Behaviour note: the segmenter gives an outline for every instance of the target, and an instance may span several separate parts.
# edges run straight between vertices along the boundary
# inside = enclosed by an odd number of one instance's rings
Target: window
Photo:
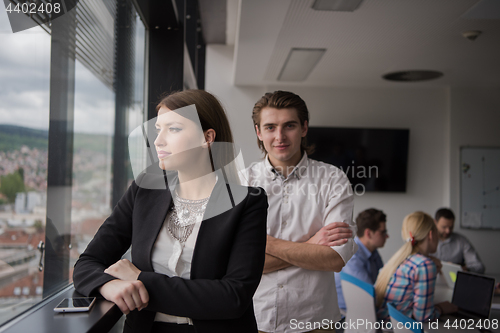
[[[165,90],[179,90],[189,80],[189,86],[203,88],[205,55],[198,5],[196,0],[157,1],[149,0],[79,0],[75,9],[49,23],[13,34],[5,11],[0,9],[0,150],[0,326],[71,282],[74,263],[133,179],[129,155],[136,160],[146,158],[138,151],[128,151],[128,135],[133,129],[156,115],[154,104]],[[184,62],[188,63],[189,78],[183,77]],[[139,17],[135,4],[144,10]],[[147,19],[148,30],[140,18]]]
[[[146,104],[144,96],[146,29],[131,1],[127,1],[125,6],[117,6],[116,0],[87,0],[78,2],[76,10],[64,15],[69,19],[42,28],[36,27],[13,34],[5,11],[0,11],[0,113],[0,325],[72,281],[72,269],[75,262],[132,179],[128,158],[127,133],[144,121]],[[62,41],[63,48],[54,48],[54,40]],[[42,259],[38,244],[44,244],[45,250]]]
[[[0,324],[40,301],[42,297],[36,290],[43,286],[43,273],[37,269],[41,254],[37,249],[39,242],[45,240],[45,216],[47,184],[49,105],[50,59],[50,36],[39,26],[13,35],[5,10],[0,10],[0,96],[2,102],[0,106]]]

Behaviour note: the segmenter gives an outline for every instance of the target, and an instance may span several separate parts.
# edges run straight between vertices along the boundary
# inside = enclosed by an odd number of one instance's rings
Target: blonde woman
[[[417,321],[423,322],[437,318],[442,314],[457,312],[457,307],[449,302],[434,304],[434,288],[438,270],[436,263],[440,265],[439,260],[428,255],[436,251],[438,243],[438,233],[433,218],[424,212],[415,212],[405,217],[402,228],[402,236],[405,243],[392,257],[381,270],[375,285],[378,311],[377,316],[383,320],[390,320],[387,307],[387,303],[393,303],[398,310]]]

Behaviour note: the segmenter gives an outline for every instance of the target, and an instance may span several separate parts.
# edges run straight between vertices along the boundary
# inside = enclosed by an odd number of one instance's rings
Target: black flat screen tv
[[[380,129],[358,128],[316,127],[309,127],[307,138],[309,145],[314,144],[316,150],[309,156],[313,159],[334,165],[344,171],[350,180],[356,193],[367,191],[382,192],[406,192],[409,139],[409,129]]]

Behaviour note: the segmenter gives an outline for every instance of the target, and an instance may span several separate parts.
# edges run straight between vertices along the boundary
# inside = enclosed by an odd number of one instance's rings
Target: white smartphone
[[[80,297],[76,298],[66,298],[61,301],[54,309],[54,311],[59,312],[84,312],[89,311],[96,301],[96,297]]]

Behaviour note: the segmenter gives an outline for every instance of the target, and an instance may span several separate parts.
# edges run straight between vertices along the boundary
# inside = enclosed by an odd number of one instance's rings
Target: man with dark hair
[[[479,273],[484,273],[485,269],[484,265],[481,261],[476,251],[467,238],[459,234],[453,232],[455,217],[454,213],[449,208],[440,208],[435,215],[435,221],[439,235],[439,240],[437,252],[432,255],[443,261],[447,261],[461,265],[464,270]]]
[[[310,159],[307,155],[311,150],[306,141],[309,115],[305,102],[297,95],[290,92],[277,91],[266,94],[255,104],[252,115],[259,146],[266,155],[264,160],[254,164],[247,169],[248,182],[266,189],[269,204],[267,226],[268,235],[265,265],[261,282],[253,298],[258,327],[261,332],[306,332],[335,331],[331,324],[341,319],[336,296],[334,271],[339,272],[357,250],[349,224],[340,221],[352,221],[353,195],[349,180],[341,170],[331,165]],[[317,323],[324,323],[318,328]]]
[[[383,267],[383,263],[377,249],[383,247],[388,237],[386,226],[386,215],[380,210],[374,208],[370,208],[359,213],[356,219],[357,231],[357,236],[354,240],[358,246],[358,250],[344,267],[342,271],[370,284],[374,284],[377,278],[379,270]],[[340,281],[340,273],[335,273],[336,284],[339,308],[345,311],[346,307]]]

